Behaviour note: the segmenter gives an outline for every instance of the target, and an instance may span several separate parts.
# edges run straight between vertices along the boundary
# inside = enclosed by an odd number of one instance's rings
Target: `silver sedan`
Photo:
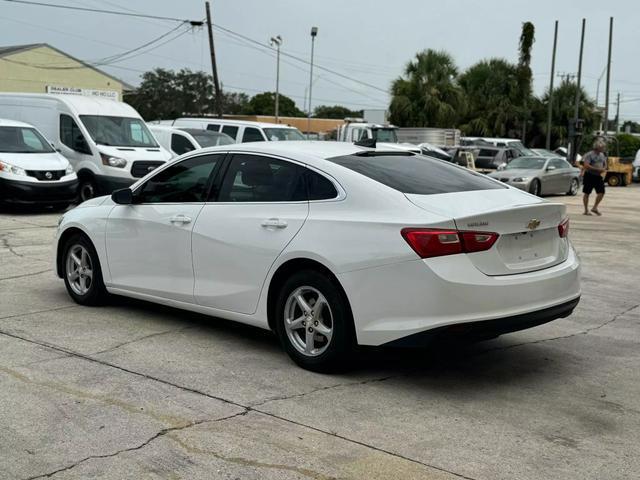
[[[564,193],[568,195],[576,195],[579,189],[580,181],[580,169],[571,166],[564,158],[554,157],[525,156],[514,159],[502,169],[492,173],[488,176],[535,195]]]

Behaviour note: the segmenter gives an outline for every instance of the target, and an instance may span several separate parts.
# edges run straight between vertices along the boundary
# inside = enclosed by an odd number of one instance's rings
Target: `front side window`
[[[153,137],[142,120],[137,118],[93,115],[81,115],[80,118],[88,131],[92,139],[98,144],[110,146],[154,148],[158,147]]]
[[[245,127],[242,139],[242,143],[255,142],[259,142],[264,141],[264,138],[259,130],[255,128],[249,127]]]
[[[191,142],[188,138],[183,135],[174,133],[171,137],[171,150],[177,154],[177,155],[181,155],[188,152],[193,150],[196,148]]]
[[[60,139],[62,143],[71,149],[84,154],[91,154],[91,151],[83,134],[79,127],[73,118],[70,115],[60,114]]]
[[[52,153],[53,149],[37,130],[27,127],[8,127],[0,127],[0,152],[13,153]]]
[[[279,202],[306,201],[307,197],[304,179],[304,167],[285,161],[260,156],[244,155],[235,155],[231,161],[222,183],[218,201],[223,202]]]
[[[204,201],[209,183],[210,176],[223,157],[223,155],[203,155],[188,159],[172,165],[154,175],[135,191],[135,203],[191,203]]]
[[[224,125],[221,130],[222,132],[230,137],[235,140],[237,136],[239,128],[238,126]]]
[[[365,154],[356,154],[330,158],[328,160],[403,193],[424,195],[457,192],[498,189],[507,188],[481,174],[455,166],[446,162],[421,155],[405,154]]]
[[[398,141],[397,137],[396,130],[391,128],[378,128],[373,130],[374,137],[377,142],[397,143]]]
[[[269,141],[294,141],[305,140],[305,138],[299,130],[295,128],[264,128],[263,130]]]
[[[565,161],[561,159],[552,159],[549,164],[557,169],[563,169],[570,168],[570,165]]]
[[[543,157],[535,157],[520,157],[510,162],[505,168],[509,170],[514,169],[534,169],[536,170],[541,169],[546,165],[547,159]]]

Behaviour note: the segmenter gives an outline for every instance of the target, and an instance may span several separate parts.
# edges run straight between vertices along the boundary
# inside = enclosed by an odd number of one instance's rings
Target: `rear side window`
[[[506,187],[477,173],[453,165],[447,162],[434,159],[421,155],[388,155],[365,156],[352,155],[330,158],[328,160],[361,174],[387,186],[403,193],[424,195],[481,190],[501,189]]]
[[[264,141],[264,138],[259,130],[255,128],[246,127],[244,131],[242,139],[242,143],[253,142],[259,142]]]
[[[180,134],[172,134],[171,139],[171,148],[177,155],[181,155],[185,153],[193,150],[196,148],[191,142],[188,138]]]
[[[489,149],[480,149],[478,155],[478,156],[487,157],[495,157],[498,151],[497,150]]]
[[[326,200],[336,198],[338,193],[333,183],[325,177],[317,173],[307,169],[306,175],[308,198],[310,200]]]
[[[235,140],[236,139],[239,128],[240,127],[235,126],[225,125],[222,128],[222,133],[224,133],[228,135]]]

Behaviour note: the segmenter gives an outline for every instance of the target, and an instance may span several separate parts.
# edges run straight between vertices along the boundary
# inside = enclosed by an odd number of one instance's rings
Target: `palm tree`
[[[389,108],[391,122],[403,127],[451,127],[455,126],[464,108],[464,94],[456,82],[458,70],[451,56],[447,52],[428,49],[416,54],[415,59],[407,64],[403,76],[395,80],[392,85],[392,100]]]

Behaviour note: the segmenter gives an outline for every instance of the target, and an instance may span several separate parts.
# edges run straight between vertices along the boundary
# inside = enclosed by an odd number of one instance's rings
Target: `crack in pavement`
[[[209,420],[200,420],[188,423],[178,426],[170,427],[162,429],[148,439],[136,446],[125,448],[109,454],[95,455],[89,456],[77,461],[70,465],[58,469],[51,472],[25,478],[24,480],[34,480],[44,478],[49,478],[59,473],[71,470],[82,464],[91,460],[109,458],[117,456],[123,453],[139,450],[145,447],[154,441],[172,432],[187,429],[197,425],[225,420],[246,414],[247,410],[221,418]]]
[[[79,308],[82,306],[75,304],[69,305],[52,308],[30,312],[14,314],[8,316],[0,317],[0,320],[5,320],[25,316],[35,315],[37,314],[68,309],[75,308]]]
[[[112,363],[42,341],[38,341],[0,330],[0,334],[57,351],[98,364],[109,367],[186,391],[207,397],[231,405],[242,408],[245,413],[253,411],[287,423],[312,430],[335,438],[404,460],[409,462],[452,475],[465,480],[476,480],[476,479],[430,464],[385,449],[326,430],[293,420],[228,399],[210,394],[197,389],[177,384],[164,379],[146,374]],[[143,445],[132,449],[136,450],[142,448]],[[45,477],[41,476],[25,480]]]
[[[17,275],[6,277],[0,278],[0,281],[3,281],[15,279],[27,277],[34,276],[53,271],[54,270],[50,268],[45,270],[30,273],[26,274]],[[39,260],[42,262],[44,261]]]
[[[24,257],[25,256],[15,251],[13,247],[9,244],[8,235],[12,232],[7,232],[9,233],[4,233],[0,234],[0,246],[5,248],[9,250],[9,252],[16,256],[20,257]]]
[[[628,313],[640,307],[640,304],[636,304],[615,315],[612,318],[601,324],[593,327],[586,328],[583,330],[569,334],[560,336],[526,342],[488,349],[477,354],[480,355],[495,351],[501,351],[519,347],[522,346],[543,343],[563,339],[575,337],[581,335],[585,335],[609,325]]]
[[[187,326],[181,328],[168,330],[154,333],[150,334],[134,339],[126,341],[109,348],[99,351],[91,353],[91,355],[97,355],[107,353],[115,350],[124,346],[128,345],[145,340],[150,338],[172,333],[176,333],[181,332],[185,330],[195,328],[195,326]]]

